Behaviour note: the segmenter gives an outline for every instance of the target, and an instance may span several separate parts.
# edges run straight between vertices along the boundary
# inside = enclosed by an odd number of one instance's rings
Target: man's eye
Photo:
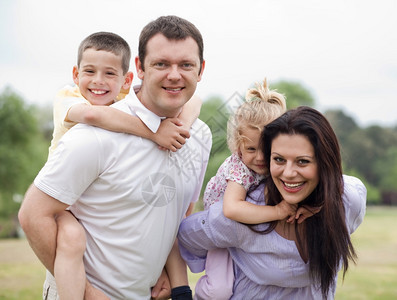
[[[193,64],[189,63],[186,63],[182,64],[182,67],[186,69],[189,69],[193,67]]]
[[[157,67],[161,68],[165,67],[165,63],[160,62],[153,64]]]

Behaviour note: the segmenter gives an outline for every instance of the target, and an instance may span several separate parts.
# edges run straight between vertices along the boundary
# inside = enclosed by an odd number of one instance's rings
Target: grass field
[[[357,265],[351,267],[346,275],[344,282],[339,277],[336,299],[347,299],[351,300],[366,299],[388,300],[397,299],[397,208],[383,207],[385,208],[369,207],[363,223],[353,235],[353,242],[358,253],[359,259]],[[41,288],[45,275],[45,271],[30,249],[26,240],[0,240],[0,299],[17,300],[41,299]],[[198,274],[189,274],[192,287],[198,278]]]

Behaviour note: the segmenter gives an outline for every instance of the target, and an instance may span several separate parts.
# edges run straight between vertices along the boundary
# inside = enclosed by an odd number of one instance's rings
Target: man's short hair
[[[142,69],[144,70],[144,61],[146,56],[147,46],[148,41],[155,35],[159,33],[163,34],[167,39],[172,40],[184,40],[189,37],[192,37],[196,42],[198,46],[199,50],[200,68],[200,73],[203,60],[203,52],[204,48],[202,35],[195,25],[188,21],[182,18],[175,16],[172,15],[168,16],[162,16],[146,25],[142,30],[139,38],[139,42],[138,51],[139,59],[142,65]]]

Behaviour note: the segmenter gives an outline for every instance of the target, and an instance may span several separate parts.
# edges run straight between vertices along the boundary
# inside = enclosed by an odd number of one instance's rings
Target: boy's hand
[[[296,213],[297,207],[297,205],[295,204],[293,205],[288,203],[284,200],[283,199],[280,203],[275,206],[277,211],[278,220],[283,220],[287,218],[287,222],[293,222]]]
[[[168,299],[170,298],[171,294],[171,287],[169,279],[165,270],[164,268],[156,284],[152,289],[151,295],[151,299],[159,300]]]
[[[84,300],[110,300],[110,298],[103,293],[103,292],[98,289],[94,288],[86,279],[86,285],[84,297]]]
[[[301,208],[300,206],[296,212],[295,219],[297,220],[298,224],[300,224],[306,219],[321,211],[321,207],[302,206]]]
[[[153,141],[158,144],[161,150],[170,150],[175,152],[179,149],[185,144],[186,140],[190,135],[188,130],[183,129],[182,124],[178,118],[170,118],[162,121],[159,128],[157,132],[154,136]]]

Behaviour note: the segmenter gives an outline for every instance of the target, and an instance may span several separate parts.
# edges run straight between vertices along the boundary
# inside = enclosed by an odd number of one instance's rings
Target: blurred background
[[[397,135],[397,21],[397,2],[393,0],[369,1],[307,1],[245,0],[242,5],[239,1],[136,1],[120,0],[54,1],[0,0],[0,239],[0,288],[0,299],[38,299],[29,294],[38,287],[24,287],[28,292],[22,296],[12,283],[14,279],[26,283],[34,276],[39,276],[40,285],[43,274],[34,267],[30,269],[22,268],[15,274],[9,270],[18,271],[17,264],[36,260],[25,241],[15,239],[23,235],[19,228],[16,216],[25,191],[47,159],[48,149],[52,134],[52,101],[57,90],[72,82],[72,68],[76,63],[78,46],[82,39],[95,31],[112,31],[125,38],[136,56],[140,29],[150,21],[162,15],[174,14],[192,21],[204,36],[206,66],[202,81],[198,86],[197,93],[204,101],[200,118],[210,126],[213,134],[213,146],[203,188],[229,153],[225,142],[227,118],[244,99],[245,91],[267,77],[270,87],[286,95],[288,108],[309,104],[325,114],[335,130],[340,141],[345,173],[359,177],[368,188],[368,215],[362,227],[366,228],[366,235],[355,238],[365,258],[359,260],[357,275],[350,284],[343,284],[359,293],[356,299],[397,299]],[[372,284],[374,290],[373,297],[365,288]],[[379,266],[386,267],[378,270],[377,277],[370,274]],[[370,259],[373,255],[384,260],[376,262]],[[136,74],[132,60],[130,69]],[[136,77],[133,83],[140,84]]]

